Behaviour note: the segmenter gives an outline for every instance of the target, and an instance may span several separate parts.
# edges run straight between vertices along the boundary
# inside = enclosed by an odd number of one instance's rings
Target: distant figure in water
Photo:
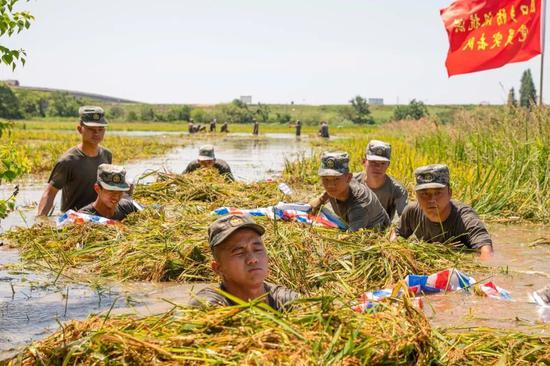
[[[259,123],[255,118],[254,120],[253,130],[252,134],[256,136],[258,136],[259,132]]]
[[[195,133],[195,127],[193,122],[192,119],[191,119],[188,124],[188,133],[191,134]]]
[[[220,132],[224,133],[228,133],[229,132],[228,127],[228,123],[226,122],[224,122],[221,127]]]
[[[329,131],[328,124],[326,121],[322,121],[321,124],[319,132],[319,136],[323,138],[329,138]]]
[[[301,132],[302,124],[300,120],[297,120],[295,123],[295,135],[299,137],[300,135],[301,137]]]
[[[209,133],[210,132],[216,132],[216,123],[217,121],[215,117],[210,123]]]

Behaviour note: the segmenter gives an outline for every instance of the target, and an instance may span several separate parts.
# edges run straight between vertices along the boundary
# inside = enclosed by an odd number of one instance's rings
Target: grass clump
[[[370,314],[358,314],[331,298],[309,299],[287,314],[280,314],[261,304],[255,306],[244,303],[233,307],[208,310],[178,309],[163,315],[141,318],[126,316],[106,320],[96,316],[82,322],[73,321],[65,324],[62,330],[28,348],[8,364],[13,365],[57,364],[102,365],[113,364],[158,364],[162,365],[185,364],[191,365],[208,364],[246,364],[263,365],[286,364],[300,365],[331,364],[355,365],[364,364],[394,364],[398,365],[427,364],[434,356],[434,350],[430,342],[431,330],[424,316],[410,307],[388,308],[381,312]]]

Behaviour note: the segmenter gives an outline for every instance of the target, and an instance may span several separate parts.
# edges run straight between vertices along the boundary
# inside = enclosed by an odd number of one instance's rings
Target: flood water
[[[113,313],[133,312],[147,315],[166,311],[173,306],[164,299],[177,303],[186,303],[191,295],[204,285],[138,283],[114,284],[109,288],[84,286],[67,283],[62,277],[56,280],[54,275],[11,270],[9,264],[19,262],[18,252],[0,247],[0,359],[8,357],[21,347],[34,340],[40,339],[58,329],[59,323],[72,319],[82,319],[93,313],[105,312],[114,304]],[[488,224],[494,242],[495,256],[489,263],[493,268],[491,275],[470,273],[479,281],[489,276],[493,282],[511,293],[513,301],[503,301],[462,293],[451,293],[431,296],[424,299],[424,310],[434,325],[463,327],[482,326],[518,328],[539,322],[550,322],[550,308],[544,309],[529,302],[529,293],[550,283],[550,245],[530,246],[538,238],[550,239],[550,227],[541,225],[516,225]],[[148,170],[165,169],[176,172],[182,172],[188,163],[196,157],[199,147],[207,143],[215,143],[217,157],[228,161],[237,180],[254,181],[268,178],[282,171],[285,158],[292,159],[311,152],[308,141],[295,139],[293,135],[281,135],[274,134],[253,139],[247,134],[234,134],[215,141],[200,136],[196,141],[185,140],[186,145],[175,149],[163,156],[126,165],[129,179],[135,179]],[[1,231],[16,225],[32,225],[44,183],[31,180],[22,183],[17,203],[19,209],[2,222]],[[4,197],[11,187],[3,187],[0,193]],[[56,202],[58,208],[60,194]]]

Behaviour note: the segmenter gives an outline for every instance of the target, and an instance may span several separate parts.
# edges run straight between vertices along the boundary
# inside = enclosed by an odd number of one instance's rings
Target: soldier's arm
[[[481,259],[487,259],[492,255],[493,251],[491,238],[484,224],[473,209],[468,207],[468,208],[462,211],[461,216],[465,226],[470,242],[471,247],[479,250]]]
[[[397,196],[395,202],[396,211],[398,216],[401,216],[405,208],[408,204],[408,193],[406,189],[403,186],[399,185],[398,188],[397,192]]]
[[[54,200],[59,190],[55,187],[54,187],[50,181],[45,189],[43,193],[40,201],[38,207],[38,216],[47,216],[50,211],[53,205]]]

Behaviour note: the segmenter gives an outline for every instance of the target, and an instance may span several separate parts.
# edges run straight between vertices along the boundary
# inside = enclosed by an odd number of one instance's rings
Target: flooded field
[[[59,323],[71,319],[82,319],[93,313],[109,311],[112,306],[112,313],[135,313],[149,315],[169,310],[172,306],[171,302],[184,303],[190,298],[190,294],[205,285],[135,283],[111,284],[107,287],[76,285],[60,277],[11,270],[9,264],[19,262],[17,251],[0,248],[0,359],[10,356],[17,349],[58,329]],[[494,240],[496,254],[489,264],[494,268],[491,275],[470,273],[479,281],[489,277],[498,285],[511,293],[513,301],[502,301],[458,293],[437,295],[426,298],[424,308],[432,324],[439,326],[455,326],[459,327],[482,326],[509,328],[520,328],[524,325],[550,321],[550,309],[543,309],[529,302],[529,293],[550,283],[550,244],[532,245],[540,238],[550,238],[550,228],[542,225],[516,225],[490,224],[489,228]],[[246,134],[235,134],[215,141],[217,157],[228,161],[237,180],[256,181],[276,175],[282,171],[284,160],[310,154],[311,148],[307,140],[298,140],[291,134],[268,134],[254,140]],[[194,160],[201,145],[215,142],[206,138],[187,142],[164,156],[126,165],[128,177],[133,180],[149,170],[164,169],[176,172],[182,172],[189,161]],[[33,225],[36,207],[45,182],[28,181],[21,184],[21,191],[17,202],[19,209],[2,222],[2,231],[17,225]]]

